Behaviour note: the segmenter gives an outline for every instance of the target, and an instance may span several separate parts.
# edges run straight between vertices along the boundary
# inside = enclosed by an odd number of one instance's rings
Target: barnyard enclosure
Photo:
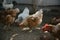
[[[60,40],[60,0],[0,0],[0,40]]]

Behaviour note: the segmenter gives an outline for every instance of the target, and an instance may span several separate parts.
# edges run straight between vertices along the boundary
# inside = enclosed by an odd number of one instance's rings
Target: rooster
[[[42,23],[43,14],[43,10],[41,8],[40,10],[35,13],[36,14],[30,15],[24,20],[19,24],[19,27],[23,28],[27,26],[28,27],[31,29],[34,27],[35,27]]]
[[[22,20],[26,19],[27,16],[29,16],[29,10],[26,6],[24,10],[24,11],[18,15],[18,17],[15,21],[16,23],[20,23]]]
[[[55,38],[60,40],[60,23],[56,24],[58,25],[53,25],[47,24],[42,27],[42,29],[45,33],[45,31],[50,32],[50,34],[54,36]]]

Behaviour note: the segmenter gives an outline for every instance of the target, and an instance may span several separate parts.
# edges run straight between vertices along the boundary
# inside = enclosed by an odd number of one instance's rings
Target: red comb
[[[43,26],[47,28],[47,27],[50,25],[46,24]]]
[[[47,24],[45,24],[42,28],[44,31],[49,30],[49,25]]]

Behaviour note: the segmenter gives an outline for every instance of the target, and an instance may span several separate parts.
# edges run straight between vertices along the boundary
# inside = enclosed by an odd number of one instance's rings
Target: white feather
[[[24,11],[18,15],[18,19],[17,17],[16,22],[18,22],[22,19],[20,18],[24,19],[22,20],[26,19],[27,16],[29,16],[29,10],[26,6],[24,10]]]
[[[24,20],[28,15],[29,17],[29,10],[26,6],[24,10],[20,15],[19,13],[18,18],[22,17]]]

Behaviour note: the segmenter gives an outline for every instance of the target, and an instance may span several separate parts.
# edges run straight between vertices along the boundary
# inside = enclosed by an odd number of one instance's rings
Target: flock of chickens
[[[5,30],[6,28],[9,29],[11,25],[12,24],[17,23],[15,24],[19,26],[19,28],[21,28],[23,30],[31,30],[29,32],[33,31],[32,30],[32,28],[35,28],[41,30],[45,33],[49,33],[48,32],[56,38],[57,39],[55,40],[60,39],[60,35],[59,37],[60,33],[60,23],[55,24],[57,25],[50,24],[46,24],[41,28],[36,27],[42,23],[43,15],[43,9],[38,10],[37,12],[31,15],[29,15],[29,10],[26,6],[24,10],[21,14],[20,11],[18,8],[13,9],[9,9],[2,11],[0,11],[0,22],[4,24],[5,24],[4,27]],[[20,13],[17,18],[16,17],[18,13]],[[44,39],[47,40],[47,38]],[[54,18],[53,17],[53,19],[54,19]],[[52,21],[53,21],[53,20],[52,19]],[[59,21],[59,20],[58,19],[58,21]],[[27,27],[28,27],[28,28],[27,29]]]
[[[6,1],[4,0],[3,5],[4,8],[6,9],[4,11],[0,11],[0,22],[4,24],[4,29],[8,28],[9,30],[10,26],[11,26],[11,24],[13,24],[16,23],[16,25],[18,25],[20,29],[21,28],[22,30],[27,30],[28,29],[30,30],[31,33],[32,28],[36,28],[36,29],[42,30],[43,32],[48,33],[48,32],[56,38],[56,40],[60,40],[60,36],[59,35],[60,35],[60,19],[58,18],[57,20],[56,18],[53,18],[53,20],[52,21],[51,24],[46,24],[42,28],[37,28],[38,25],[40,25],[42,23],[42,19],[43,19],[43,9],[38,10],[36,13],[34,13],[35,14],[29,15],[30,12],[29,9],[26,6],[22,13],[20,13],[20,10],[17,8],[12,9],[13,8],[13,5],[11,4],[10,5],[12,5],[11,8],[10,8],[10,6],[8,6],[6,7],[5,3]],[[16,19],[17,14],[20,13]],[[52,24],[55,24],[55,25],[52,25]],[[10,9],[8,9],[9,7]],[[45,40],[47,40],[47,38]],[[9,4],[8,4],[9,5]],[[28,28],[27,27],[28,27]]]
[[[26,29],[23,27],[29,27],[29,29],[32,29],[32,27],[35,27],[42,23],[43,14],[43,10],[41,9],[35,13],[31,15],[29,15],[29,9],[26,7],[23,12],[19,14],[17,20],[16,18],[17,14],[21,11],[17,8],[12,9],[14,8],[13,7],[14,5],[12,3],[8,4],[6,0],[3,0],[3,4],[2,2],[3,7],[5,10],[0,11],[0,22],[4,24],[4,26],[5,24],[4,29],[7,28],[8,25],[8,27],[12,25],[11,24],[15,23],[21,28],[24,30]]]
[[[23,28],[25,27],[29,27],[31,30],[33,26],[34,27],[35,27],[42,23],[43,14],[43,10],[41,9],[35,13],[31,15],[29,15],[29,10],[26,6],[22,13],[19,14],[17,18],[16,20],[16,18],[17,14],[21,11],[17,8],[13,8],[15,9],[11,8],[9,10],[9,7],[6,7],[6,9],[1,11],[0,12],[0,22],[4,24],[4,26],[5,24],[4,29],[11,26],[11,24],[15,23],[21,28],[24,30]],[[5,2],[5,0],[4,0],[4,4]]]

